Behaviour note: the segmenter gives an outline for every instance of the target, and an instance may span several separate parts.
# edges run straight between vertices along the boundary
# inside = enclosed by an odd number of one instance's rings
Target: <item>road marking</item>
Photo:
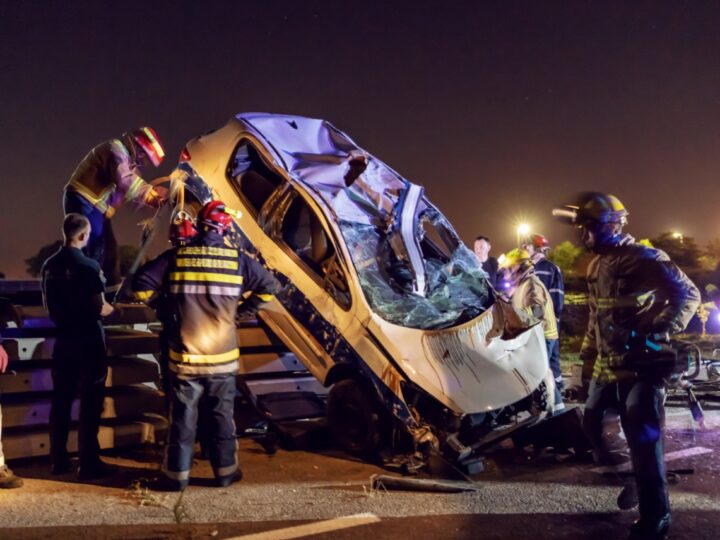
[[[374,514],[370,513],[362,513],[348,516],[296,526],[235,537],[227,540],[287,540],[349,528],[379,522],[380,518]]]
[[[713,449],[702,447],[693,447],[671,452],[665,455],[665,462],[690,457],[712,453]],[[619,472],[630,471],[632,468],[632,462],[628,462],[617,466],[606,466],[590,469],[591,472],[599,473],[600,474],[608,472]]]

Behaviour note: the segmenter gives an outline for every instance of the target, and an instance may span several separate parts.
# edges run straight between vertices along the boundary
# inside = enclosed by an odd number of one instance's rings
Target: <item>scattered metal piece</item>
[[[447,493],[455,493],[473,491],[479,491],[480,486],[474,482],[434,479],[427,479],[400,477],[376,474],[370,477],[372,489],[379,489],[411,491],[421,491]]]

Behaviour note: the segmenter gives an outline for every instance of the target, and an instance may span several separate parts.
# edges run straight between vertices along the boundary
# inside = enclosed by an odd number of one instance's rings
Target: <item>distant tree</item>
[[[63,245],[62,241],[58,240],[40,248],[38,252],[33,256],[25,260],[26,270],[29,275],[33,277],[39,277],[40,275],[43,263]]]
[[[683,236],[676,233],[666,232],[655,238],[651,239],[653,246],[666,252],[671,259],[679,266],[687,270],[699,269],[700,265],[701,250],[692,237]]]
[[[548,258],[560,268],[564,274],[572,273],[576,270],[575,265],[585,251],[582,247],[577,246],[568,241],[564,241],[553,248],[548,254]]]
[[[720,238],[715,238],[707,243],[704,248],[700,258],[700,263],[703,270],[711,271],[717,269],[720,262]]]

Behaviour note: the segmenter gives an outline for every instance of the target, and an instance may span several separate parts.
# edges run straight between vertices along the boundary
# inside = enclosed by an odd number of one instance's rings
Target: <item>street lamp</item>
[[[672,238],[682,244],[684,239],[684,238],[683,234],[677,231],[671,233]]]
[[[519,223],[516,229],[517,237],[517,246],[520,247],[520,240],[526,236],[531,232],[531,228],[529,224],[525,223]]]

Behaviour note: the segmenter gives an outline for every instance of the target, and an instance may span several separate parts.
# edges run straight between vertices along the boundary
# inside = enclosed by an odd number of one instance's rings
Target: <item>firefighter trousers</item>
[[[664,388],[662,380],[639,378],[632,378],[613,382],[602,383],[592,379],[584,414],[584,429],[590,441],[599,454],[601,461],[611,462],[612,458],[602,437],[602,422],[605,412],[609,409],[614,409],[619,412],[623,429],[629,446],[638,494],[640,515],[642,519],[652,523],[670,513],[664,457],[663,430],[664,424]]]
[[[221,480],[235,475],[239,469],[237,458],[237,445],[234,418],[235,384],[235,374],[212,376],[181,376],[171,372],[170,377],[171,402],[170,407],[170,422],[163,466],[163,472],[172,481],[183,487],[188,484],[193,455],[199,416],[198,410],[201,398],[205,400],[207,411],[201,420],[207,423],[209,457],[216,479]]]

